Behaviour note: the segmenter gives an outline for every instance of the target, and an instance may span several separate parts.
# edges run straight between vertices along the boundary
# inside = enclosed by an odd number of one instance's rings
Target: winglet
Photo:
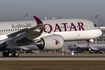
[[[34,16],[33,16],[37,23],[38,24],[43,24],[43,23],[38,17]]]

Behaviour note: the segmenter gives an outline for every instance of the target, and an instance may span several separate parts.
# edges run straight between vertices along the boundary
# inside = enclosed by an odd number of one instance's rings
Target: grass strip
[[[76,60],[77,61],[73,60],[72,62],[72,60],[58,61],[50,60],[52,61],[48,60],[50,61],[33,61],[35,60],[31,61],[12,61],[8,60],[10,61],[0,61],[0,70],[105,70],[105,61],[101,60],[103,61],[97,61],[87,60],[89,61],[85,60],[87,61],[83,61],[81,60],[82,61]]]

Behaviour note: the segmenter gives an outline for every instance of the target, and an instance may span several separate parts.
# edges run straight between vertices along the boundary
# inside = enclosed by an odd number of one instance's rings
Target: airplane
[[[87,44],[72,44],[68,46],[69,51],[70,50],[74,50],[79,52],[90,51],[90,52],[93,51],[96,53],[101,53],[99,52],[105,51],[105,44],[90,44],[89,49],[87,48]]]
[[[9,57],[13,56],[18,57],[19,55],[19,54],[16,49],[18,46],[22,46],[27,45],[34,44],[41,50],[57,50],[61,49],[64,45],[64,41],[69,41],[84,40],[88,40],[101,36],[102,32],[101,31],[92,21],[85,19],[68,18],[62,19],[51,19],[41,20],[38,18],[39,17],[33,16],[35,20],[16,21],[10,21],[4,22],[0,22],[0,51],[2,51],[3,55],[3,57]]]

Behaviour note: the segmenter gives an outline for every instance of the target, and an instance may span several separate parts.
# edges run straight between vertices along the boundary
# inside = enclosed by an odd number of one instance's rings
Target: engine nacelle
[[[64,40],[62,36],[58,35],[51,35],[43,37],[42,36],[41,40],[36,43],[36,45],[37,45],[39,49],[44,50],[57,50],[61,49],[64,45]]]

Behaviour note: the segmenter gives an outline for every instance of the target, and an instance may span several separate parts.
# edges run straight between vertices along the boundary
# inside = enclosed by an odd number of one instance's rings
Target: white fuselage
[[[52,34],[56,34],[61,35],[64,39],[65,41],[76,40],[85,40],[95,38],[101,36],[102,32],[101,31],[98,27],[95,27],[93,22],[90,21],[85,19],[52,19],[50,20],[42,20],[43,23],[45,28],[44,29],[43,33],[37,38],[35,39],[38,39],[44,36],[50,35]],[[16,32],[22,29],[29,28],[31,28],[37,25],[38,24],[34,21],[36,20],[28,20],[26,21],[20,21],[4,22],[0,22],[0,40],[2,40],[9,37],[6,36],[10,34]]]

